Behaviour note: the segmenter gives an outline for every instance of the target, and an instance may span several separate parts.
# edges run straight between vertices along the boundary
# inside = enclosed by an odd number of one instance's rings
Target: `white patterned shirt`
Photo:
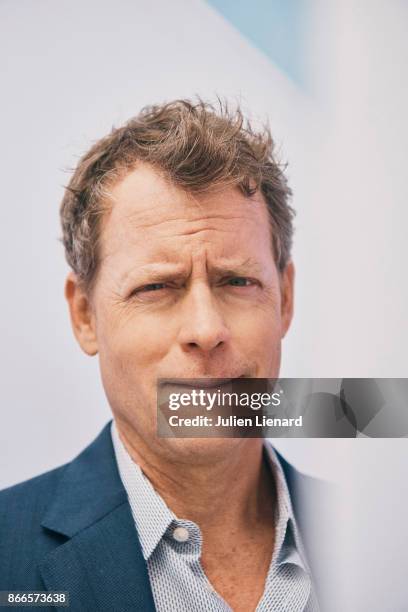
[[[111,431],[114,449],[121,479],[127,494],[144,558],[146,562],[155,605],[157,612],[232,612],[231,608],[213,588],[202,567],[200,560],[203,540],[200,528],[196,523],[176,517],[126,450],[118,434],[114,420]],[[264,447],[272,472],[275,476],[278,508],[275,529],[275,546],[266,580],[263,594],[256,608],[256,612],[315,612],[319,610],[302,544],[293,512],[288,488],[281,465],[270,442],[265,440]]]

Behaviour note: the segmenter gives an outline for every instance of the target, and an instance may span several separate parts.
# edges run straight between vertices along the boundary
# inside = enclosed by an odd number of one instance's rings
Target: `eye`
[[[252,280],[246,277],[233,277],[228,280],[228,284],[232,286],[240,287],[244,287],[249,286],[253,284]]]
[[[164,282],[154,282],[141,286],[137,288],[132,291],[129,297],[134,298],[142,299],[146,300],[151,298],[148,296],[152,296],[151,299],[153,299],[153,294],[157,293],[157,296],[165,294],[165,290],[168,288],[168,284]]]
[[[142,287],[141,288],[136,291],[138,292],[145,292],[156,291],[161,289],[166,288],[166,284],[157,282],[158,283],[151,283]]]

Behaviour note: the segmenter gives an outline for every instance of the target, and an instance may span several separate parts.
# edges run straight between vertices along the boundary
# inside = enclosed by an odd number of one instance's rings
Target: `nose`
[[[193,350],[208,353],[225,345],[229,341],[230,333],[210,288],[203,283],[194,288],[190,288],[189,294],[185,296],[184,307],[181,314],[182,321],[180,327],[179,341],[183,349],[189,351]]]

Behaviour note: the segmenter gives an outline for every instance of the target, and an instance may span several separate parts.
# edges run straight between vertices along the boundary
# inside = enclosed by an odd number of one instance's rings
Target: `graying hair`
[[[196,103],[186,100],[177,100],[166,104],[144,107],[140,113],[121,127],[112,129],[111,133],[97,141],[80,160],[65,190],[60,210],[62,236],[67,262],[85,288],[89,290],[95,278],[98,266],[98,245],[101,217],[109,204],[108,189],[136,165],[137,161],[142,161],[163,172],[174,184],[192,193],[208,192],[222,187],[236,186],[248,197],[260,189],[267,203],[272,229],[272,238],[275,261],[281,273],[289,262],[292,243],[294,211],[288,203],[292,194],[284,174],[285,167],[275,159],[274,146],[269,127],[264,126],[261,131],[254,130],[249,121],[245,120],[239,107],[231,111],[226,103],[219,102],[218,106],[200,100]]]

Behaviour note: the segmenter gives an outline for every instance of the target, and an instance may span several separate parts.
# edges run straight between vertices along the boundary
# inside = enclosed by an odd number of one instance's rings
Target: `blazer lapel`
[[[70,599],[70,608],[74,611],[104,612],[133,610],[153,612],[155,608],[148,575],[127,497],[118,473],[108,424],[97,439],[66,468],[61,478],[52,503],[43,519],[42,526],[65,538],[58,538],[62,543],[45,556],[39,567],[46,589],[68,591]]]

